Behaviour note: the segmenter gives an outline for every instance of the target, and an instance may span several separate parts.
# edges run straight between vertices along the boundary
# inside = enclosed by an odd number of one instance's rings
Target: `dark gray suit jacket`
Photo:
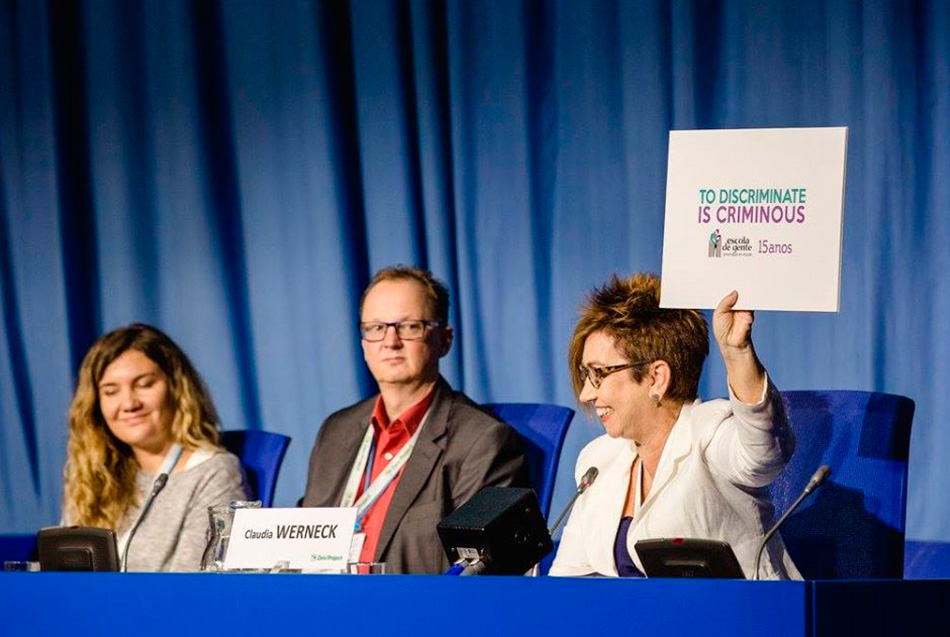
[[[436,531],[437,523],[486,486],[529,486],[526,467],[518,437],[513,429],[482,411],[466,395],[454,391],[441,376],[435,389],[430,412],[397,486],[382,529],[375,558],[387,563],[387,573],[442,573],[449,565]],[[322,425],[310,456],[307,486],[302,505],[309,507],[339,506],[348,476],[371,417],[376,396],[330,415]]]

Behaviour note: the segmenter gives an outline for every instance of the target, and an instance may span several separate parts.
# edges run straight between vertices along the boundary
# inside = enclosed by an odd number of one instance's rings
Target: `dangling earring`
[[[660,408],[662,405],[659,395],[654,393],[655,394],[650,394],[650,397],[653,401],[656,408]]]

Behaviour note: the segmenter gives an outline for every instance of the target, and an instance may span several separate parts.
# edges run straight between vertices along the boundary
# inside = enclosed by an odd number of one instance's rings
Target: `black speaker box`
[[[522,575],[553,550],[553,544],[540,509],[534,490],[523,488],[487,487],[438,524],[437,529],[448,559],[454,563],[460,558],[481,559],[487,566],[484,574],[511,575]]]

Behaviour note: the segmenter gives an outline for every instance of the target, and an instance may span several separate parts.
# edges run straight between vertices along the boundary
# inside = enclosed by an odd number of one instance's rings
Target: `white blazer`
[[[794,440],[779,393],[769,380],[761,402],[748,406],[733,397],[684,405],[662,452],[649,496],[636,511],[627,539],[627,549],[640,571],[642,566],[633,546],[640,539],[685,537],[724,540],[731,545],[746,576],[751,578],[758,545],[773,521],[773,510],[766,486],[782,471],[794,448]],[[600,471],[592,486],[578,499],[564,532],[550,574],[566,576],[599,575],[618,576],[613,551],[637,450],[632,441],[603,435],[589,443],[581,452],[574,471],[577,480],[593,465]],[[777,533],[762,556],[760,579],[802,579]]]

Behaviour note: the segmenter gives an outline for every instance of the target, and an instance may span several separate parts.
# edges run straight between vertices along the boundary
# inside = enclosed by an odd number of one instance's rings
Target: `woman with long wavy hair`
[[[109,332],[95,342],[83,361],[69,415],[69,437],[64,478],[63,520],[68,524],[116,529],[120,555],[128,551],[127,563],[129,571],[198,571],[207,527],[207,507],[247,498],[240,461],[219,446],[217,412],[202,380],[182,350],[163,332],[146,324],[135,324]],[[131,545],[126,547],[130,529],[134,526],[158,474],[168,473],[168,481],[140,522]]]

